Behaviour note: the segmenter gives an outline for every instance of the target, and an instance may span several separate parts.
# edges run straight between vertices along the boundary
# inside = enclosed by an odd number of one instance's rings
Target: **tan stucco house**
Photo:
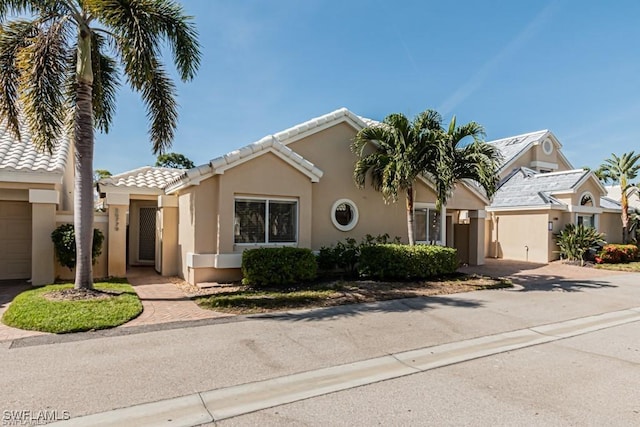
[[[350,144],[358,131],[374,122],[359,116],[343,108],[272,135],[188,171],[147,167],[108,178],[99,182],[99,190],[105,199],[109,217],[109,275],[120,276],[125,274],[127,265],[151,264],[163,275],[178,275],[193,283],[237,279],[243,250],[256,247],[291,245],[316,250],[351,237],[360,239],[367,235],[389,234],[407,239],[405,203],[385,204],[381,195],[370,187],[358,190],[353,181],[354,154],[350,150]],[[481,265],[484,261],[485,207],[489,202],[476,187],[467,183],[459,185],[445,210],[438,236],[432,226],[436,197],[429,182],[421,179],[416,186],[415,204],[418,241],[435,241],[458,248],[462,262]]]
[[[21,129],[22,141],[17,141],[4,125],[0,129],[0,280],[15,279],[30,279],[34,285],[38,285],[52,282],[56,274],[56,267],[54,263],[53,246],[50,235],[58,222],[64,220],[72,206],[73,170],[71,163],[71,145],[68,139],[61,140],[52,153],[41,153],[33,146],[29,133],[25,128]]]
[[[582,169],[575,169],[561,151],[562,145],[548,129],[488,142],[498,147],[503,156],[503,163],[500,169],[501,180],[498,190],[487,208],[486,253],[491,257],[546,263],[559,257],[554,235],[562,230],[568,223],[589,225],[604,233],[607,241],[611,243],[618,243],[622,240],[619,203],[607,197],[607,192],[593,172]]]

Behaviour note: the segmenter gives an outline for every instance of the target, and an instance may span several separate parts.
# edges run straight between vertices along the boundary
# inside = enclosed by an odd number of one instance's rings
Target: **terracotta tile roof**
[[[58,145],[54,148],[53,153],[41,152],[32,144],[32,139],[30,134],[24,125],[21,131],[21,140],[17,140],[8,130],[5,123],[0,124],[0,171],[11,172],[39,172],[60,174],[64,173],[65,168],[70,150],[71,143],[68,137],[63,137]]]
[[[164,188],[168,183],[185,173],[185,170],[181,169],[145,166],[137,169],[116,175],[100,180],[100,186],[123,187],[159,189]]]

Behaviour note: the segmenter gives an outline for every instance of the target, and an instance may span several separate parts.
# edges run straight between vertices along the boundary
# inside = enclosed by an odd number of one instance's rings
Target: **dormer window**
[[[581,198],[580,202],[580,206],[582,206],[593,207],[594,205],[593,199],[591,195],[592,194],[586,193]]]

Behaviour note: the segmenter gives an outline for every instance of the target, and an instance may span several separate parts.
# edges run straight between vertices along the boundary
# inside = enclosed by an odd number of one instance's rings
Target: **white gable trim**
[[[568,209],[566,205],[564,206],[550,205],[540,206],[534,205],[532,206],[523,206],[501,207],[494,207],[488,206],[485,210],[488,212],[498,212],[521,211],[538,210],[542,211],[547,210],[556,210],[565,211]]]
[[[25,183],[46,184],[61,184],[63,180],[63,173],[52,173],[40,172],[29,170],[24,171],[0,171],[0,181],[5,182]]]

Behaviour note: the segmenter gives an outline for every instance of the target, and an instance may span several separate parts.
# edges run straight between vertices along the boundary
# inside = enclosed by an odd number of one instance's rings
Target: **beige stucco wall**
[[[600,232],[605,234],[605,240],[609,243],[622,243],[622,228],[621,213],[616,213],[606,212],[598,216],[599,220],[598,227]]]
[[[447,210],[451,209],[472,210],[484,210],[486,205],[483,200],[466,186],[462,184],[458,184],[455,189],[452,195],[447,202],[446,206]]]
[[[406,208],[404,194],[399,195],[398,203],[385,204],[380,192],[375,191],[368,181],[364,189],[358,189],[353,182],[353,169],[357,157],[350,151],[350,145],[357,131],[347,124],[342,123],[290,144],[289,147],[313,163],[325,173],[322,179],[313,186],[313,219],[311,235],[311,248],[316,249],[330,245],[349,237],[359,240],[367,234],[374,236],[387,233],[392,237],[398,236],[407,242]],[[338,230],[331,221],[332,207],[338,199],[348,199],[354,202],[358,209],[359,219],[355,228],[346,232]],[[416,203],[435,203],[434,193],[419,181],[416,186]]]
[[[548,231],[548,223],[550,216],[548,211],[540,212],[529,211],[531,212],[510,212],[496,213],[487,231],[489,242],[487,254],[491,257],[534,262],[546,263],[555,258],[549,250],[553,232]]]
[[[558,151],[555,147],[551,154],[545,154],[542,148],[542,144],[538,144],[533,146],[507,167],[501,174],[501,178],[505,177],[515,169],[521,167],[531,168],[534,161],[546,162],[548,163],[557,164],[558,168],[554,171],[564,171],[573,169],[570,165],[566,163],[562,157],[558,155]]]
[[[298,200],[298,247],[311,247],[312,197],[312,186],[318,185],[312,183],[309,177],[289,165],[272,153],[268,153],[231,169],[220,176],[219,193],[219,234],[218,253],[240,252],[244,249],[251,246],[234,244],[234,201],[236,196],[251,197],[259,197],[289,198]],[[313,212],[317,208],[313,205]]]
[[[194,210],[195,202],[195,192],[201,187],[195,186],[186,189],[181,192],[178,198],[178,252],[179,256],[178,261],[178,270],[181,277],[186,279],[190,276],[186,261],[188,252],[194,252],[194,245],[196,229],[195,228],[195,214]],[[218,217],[215,211],[211,216]],[[194,283],[190,279],[190,283]]]

